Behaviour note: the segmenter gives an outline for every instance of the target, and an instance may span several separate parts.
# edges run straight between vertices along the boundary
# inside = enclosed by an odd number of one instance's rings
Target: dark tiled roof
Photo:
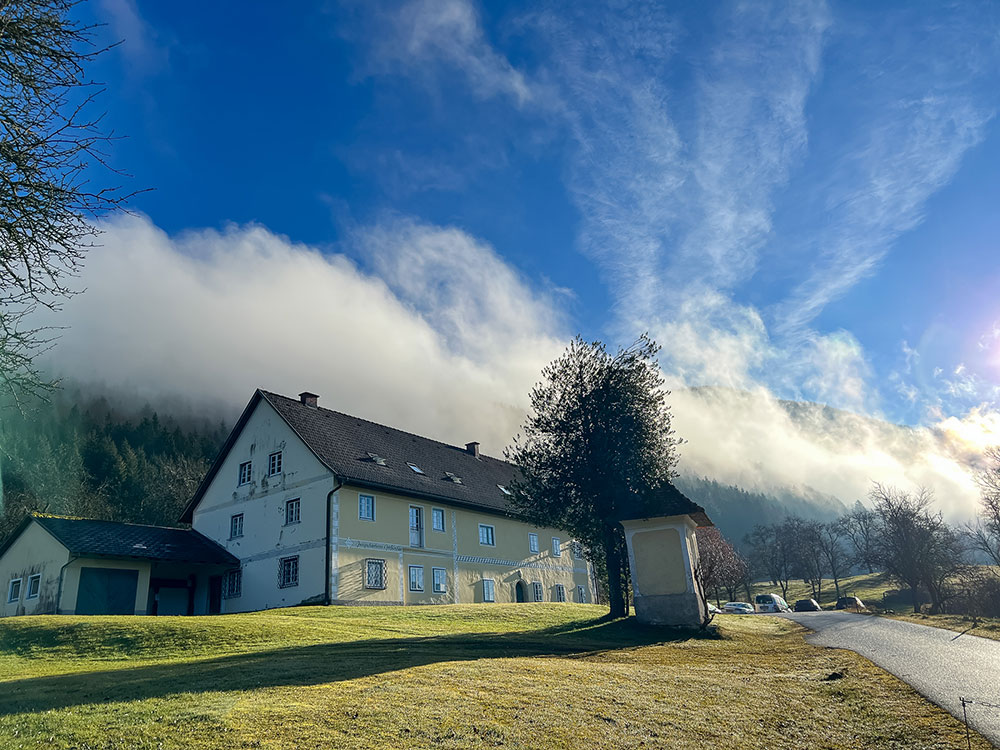
[[[692,520],[700,527],[714,525],[707,515],[704,508],[691,500],[671,484],[664,484],[648,496],[646,500],[649,516],[644,515],[622,520],[634,520],[638,518],[680,515],[686,514],[691,516]]]
[[[31,517],[66,547],[73,555],[121,558],[138,558],[164,561],[232,565],[239,565],[239,560],[213,541],[194,530],[141,525],[109,521],[72,518],[35,514]]]
[[[306,406],[296,399],[265,391],[259,391],[324,464],[342,481],[420,495],[505,513],[509,510],[507,497],[498,485],[507,486],[517,475],[517,468],[508,462],[483,455],[477,458],[464,448],[446,444],[325,408]],[[384,466],[372,460],[370,453],[385,459]],[[417,474],[407,464],[417,465],[425,473]],[[449,473],[460,479],[460,484],[450,478]]]

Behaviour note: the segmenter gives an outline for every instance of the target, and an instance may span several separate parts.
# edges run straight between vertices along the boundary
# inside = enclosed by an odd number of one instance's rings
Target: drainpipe
[[[336,484],[328,494],[326,502],[325,557],[325,592],[324,601],[327,606],[332,604],[331,578],[332,574],[332,560],[330,552],[332,516],[332,507],[331,505],[334,494],[341,488],[343,482],[336,482],[335,478]]]

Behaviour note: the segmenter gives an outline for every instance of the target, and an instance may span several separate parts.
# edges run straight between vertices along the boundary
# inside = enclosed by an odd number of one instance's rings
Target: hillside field
[[[0,748],[65,748],[110,750],[168,748],[603,748],[740,746],[776,748],[964,748],[964,727],[899,681],[854,654],[808,646],[794,622],[768,617],[719,616],[716,633],[681,632],[640,626],[634,620],[604,621],[602,609],[593,605],[543,604],[389,608],[311,607],[212,617],[25,617],[0,621]],[[974,735],[974,747],[990,747]]]
[[[882,597],[885,592],[899,589],[898,585],[891,582],[883,572],[853,576],[840,580],[842,595],[856,595],[873,613],[935,627],[943,628],[993,639],[1000,640],[1000,618],[981,618],[976,622],[969,616],[949,614],[930,615],[925,613],[915,614],[903,596],[889,600],[892,607],[888,611]],[[792,607],[797,599],[811,598],[810,586],[802,581],[790,581],[787,600]],[[836,602],[836,595],[832,580],[826,580],[819,602],[824,609],[833,609]],[[780,588],[766,582],[755,584],[754,593],[780,593]]]

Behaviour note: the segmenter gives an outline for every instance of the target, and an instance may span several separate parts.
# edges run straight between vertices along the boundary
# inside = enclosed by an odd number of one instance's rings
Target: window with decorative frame
[[[279,564],[279,587],[284,588],[297,586],[299,577],[299,556],[293,556],[291,557],[281,558]]]
[[[22,583],[22,578],[17,578],[10,581],[8,591],[8,603],[19,601],[20,599]]]
[[[533,600],[536,602],[543,602],[543,588],[541,583],[536,581],[532,583],[533,595]]]
[[[41,574],[34,574],[29,577],[28,581],[27,590],[25,598],[29,600],[38,598],[40,593],[40,588]]]
[[[566,595],[565,586],[562,584],[556,584],[555,589],[555,598],[556,602],[566,602]]]
[[[577,585],[576,589],[577,591],[577,601],[580,603],[586,603],[586,588],[582,585]]]
[[[483,524],[479,524],[479,541],[481,545],[490,546],[495,546],[495,528],[493,525]]]
[[[296,498],[287,501],[285,505],[285,525],[299,523],[300,519],[300,498]]]
[[[529,547],[529,551],[533,553],[539,552],[539,539],[537,533],[528,533]]]
[[[242,591],[242,569],[228,571],[224,574],[223,581],[222,597],[225,599],[240,598]],[[296,572],[296,580],[297,578],[297,570]]]
[[[433,592],[438,594],[447,593],[447,570],[444,568],[436,568],[432,568],[432,580]]]
[[[552,553],[554,557],[561,557],[561,541],[559,537],[552,537]]]
[[[438,508],[432,508],[432,529],[436,531],[445,531],[445,513],[444,509]]]
[[[423,592],[424,588],[424,570],[423,566],[411,565],[409,567],[409,590],[412,592]]]
[[[282,451],[278,451],[270,454],[268,460],[268,475],[273,476],[282,473]]]
[[[375,521],[375,496],[367,494],[359,494],[359,520]]]
[[[386,560],[368,558],[365,562],[365,576],[364,587],[367,589],[386,589],[387,585],[387,579]]]
[[[495,602],[495,587],[493,579],[483,579],[483,602]]]

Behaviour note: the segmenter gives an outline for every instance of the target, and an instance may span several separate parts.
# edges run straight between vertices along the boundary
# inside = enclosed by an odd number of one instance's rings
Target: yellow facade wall
[[[484,601],[484,579],[492,580],[495,602],[514,602],[516,582],[522,580],[527,584],[528,602],[533,600],[532,582],[542,584],[542,601],[557,601],[557,586],[563,586],[566,602],[594,601],[589,563],[574,556],[569,535],[552,528],[537,528],[497,513],[475,510],[445,502],[420,500],[345,484],[337,490],[335,561],[335,600],[343,603],[402,604],[471,603]],[[366,560],[385,560],[387,577],[385,589],[365,588]],[[423,520],[423,547],[410,544],[410,508],[418,509]],[[360,494],[375,497],[375,521],[360,518]],[[410,589],[410,565],[423,568],[423,592]],[[433,591],[433,568],[445,569],[446,592]],[[491,526],[494,545],[480,543],[480,524]],[[434,529],[434,509],[444,511],[444,530]],[[530,551],[529,534],[537,534],[538,552]],[[559,556],[555,555],[553,538],[558,539]]]

